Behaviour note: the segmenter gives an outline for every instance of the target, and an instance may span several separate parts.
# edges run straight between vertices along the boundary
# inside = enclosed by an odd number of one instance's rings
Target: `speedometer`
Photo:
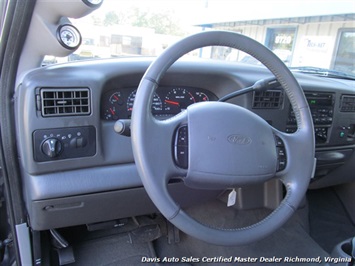
[[[184,110],[190,105],[196,102],[195,98],[191,92],[184,88],[173,88],[173,89],[169,91],[164,100],[165,106],[165,111],[169,111],[168,112],[173,114],[177,114]]]

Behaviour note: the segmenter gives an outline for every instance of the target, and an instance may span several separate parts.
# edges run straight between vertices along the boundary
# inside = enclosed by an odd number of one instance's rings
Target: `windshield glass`
[[[272,1],[250,0],[246,1],[208,0],[174,1],[175,0],[131,1],[104,0],[100,8],[86,17],[79,19],[73,19],[72,23],[80,30],[82,37],[82,46],[67,58],[55,58],[51,56],[46,56],[43,65],[68,61],[131,56],[157,56],[168,46],[185,36],[193,33],[210,30],[227,30],[237,32],[248,36],[262,43],[275,53],[287,66],[300,69],[304,72],[308,67],[334,70],[355,76],[355,6],[353,1],[308,1],[304,0]],[[234,49],[223,47],[208,47],[190,53],[189,56],[254,64],[260,63],[252,57]]]

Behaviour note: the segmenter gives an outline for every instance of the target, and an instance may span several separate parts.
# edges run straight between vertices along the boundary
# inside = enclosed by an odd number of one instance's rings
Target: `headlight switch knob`
[[[50,139],[46,139],[42,144],[42,152],[49,157],[52,158],[56,157],[61,153],[62,149],[62,142],[55,138],[48,138]]]

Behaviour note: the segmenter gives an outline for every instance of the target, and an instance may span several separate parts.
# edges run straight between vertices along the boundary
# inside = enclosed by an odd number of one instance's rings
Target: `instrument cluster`
[[[216,101],[218,98],[211,92],[205,89],[189,87],[159,87],[156,91],[153,98],[151,109],[154,116],[159,119],[166,119],[177,114],[186,109],[189,105],[200,102],[209,101]],[[137,90],[137,88],[124,88],[122,89],[112,89],[103,94],[101,105],[101,118],[104,120],[130,119]]]

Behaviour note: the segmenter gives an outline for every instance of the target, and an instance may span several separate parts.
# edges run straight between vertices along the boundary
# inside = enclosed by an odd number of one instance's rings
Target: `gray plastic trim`
[[[111,191],[51,199],[32,201],[29,207],[31,227],[36,230],[44,230],[54,228],[78,225],[99,222],[140,215],[152,214],[158,212],[154,204],[152,203],[143,187],[134,188]],[[217,190],[204,191],[189,189],[181,182],[169,184],[169,190],[173,197],[183,206],[187,206],[204,202],[217,197],[222,192]]]
[[[334,247],[330,255],[331,255],[332,258],[341,258],[346,262],[341,261],[336,263],[334,262],[326,264],[328,266],[334,265],[343,266],[348,266],[353,264],[351,262],[353,258],[349,253],[355,248],[353,247],[352,246],[352,238],[351,238],[341,242]]]
[[[27,200],[31,201],[64,197],[83,194],[96,193],[104,191],[110,191],[122,189],[138,187],[142,186],[142,183],[134,164],[129,164],[125,165],[115,165],[111,166],[90,168],[78,170],[57,172],[40,175],[31,175],[24,173],[23,179],[25,187],[26,195]]]
[[[23,223],[21,224],[16,225],[16,232],[19,248],[20,257],[22,266],[23,265],[29,265],[27,266],[33,265],[32,260],[32,251],[31,246],[29,229],[26,223]]]

